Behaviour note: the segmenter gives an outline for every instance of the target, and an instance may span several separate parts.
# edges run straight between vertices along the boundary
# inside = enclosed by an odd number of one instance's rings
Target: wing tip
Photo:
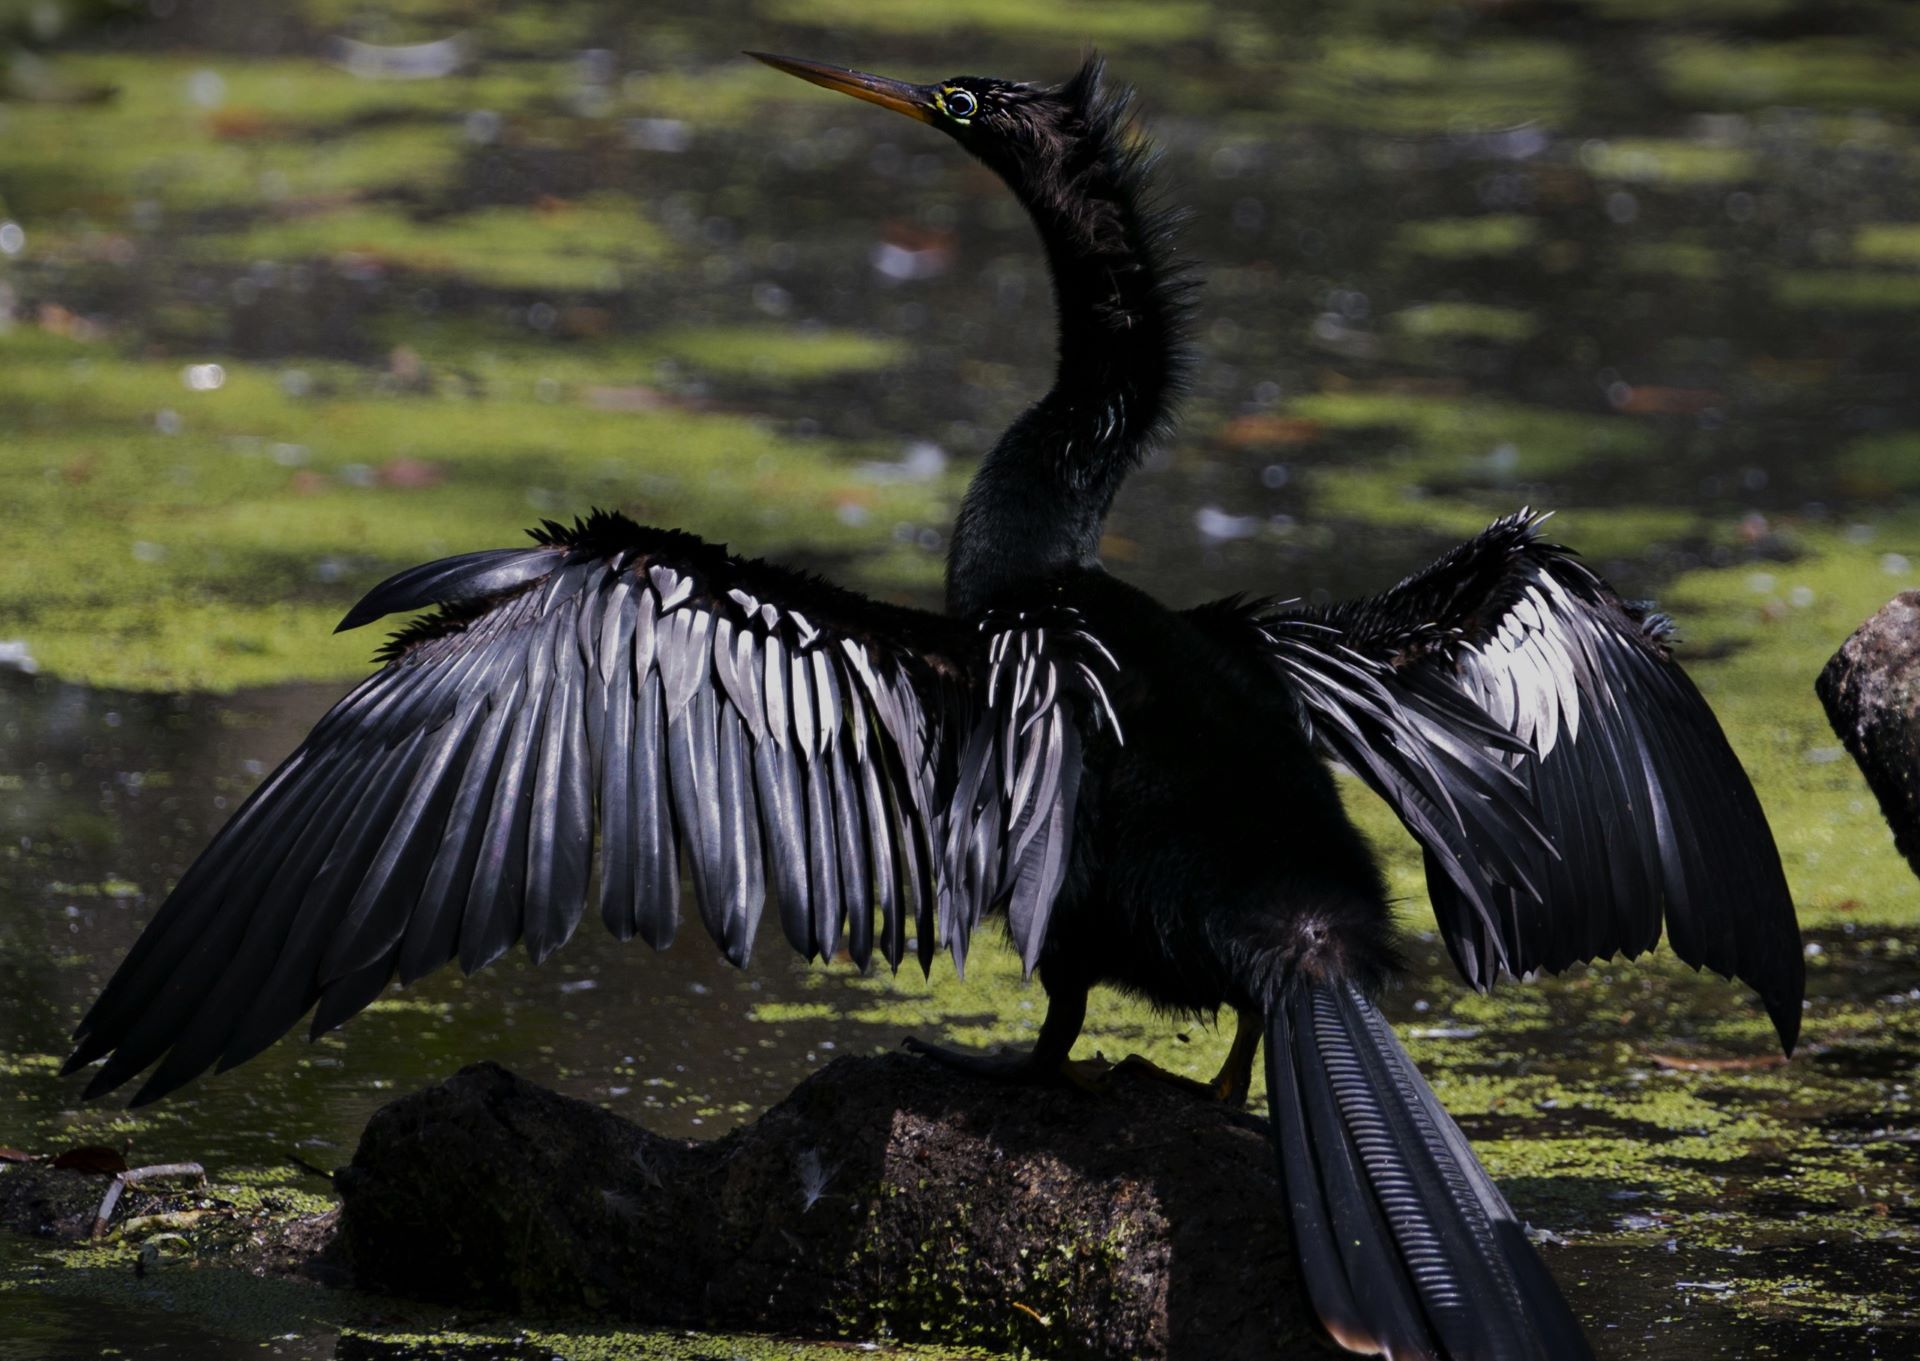
[[[95,1101],[109,1094],[124,1084],[131,1075],[114,1074],[109,1066],[103,1068],[93,1076],[82,1091],[82,1101]]]
[[[127,1103],[127,1109],[136,1110],[150,1106],[195,1081],[206,1071],[207,1063],[197,1063],[190,1072],[167,1072],[167,1063],[163,1062],[134,1093]],[[120,1085],[117,1080],[113,1085]]]
[[[1791,1057],[1795,1051],[1800,1037],[1803,1012],[1803,1004],[1797,990],[1790,997],[1771,996],[1762,992],[1761,998],[1766,1011],[1773,1024],[1785,1055]]]
[[[563,554],[577,541],[561,528],[547,523],[556,536],[544,539],[535,531],[536,547],[484,550],[439,559],[394,573],[370,589],[336,625],[335,633],[357,628],[388,615],[475,600],[516,590],[553,571],[557,554]],[[583,537],[591,527],[583,524],[579,531]]]
[[[371,594],[359,602],[341,618],[332,631],[336,635],[345,632],[355,630],[382,617],[384,612],[370,607],[369,603],[372,598]]]

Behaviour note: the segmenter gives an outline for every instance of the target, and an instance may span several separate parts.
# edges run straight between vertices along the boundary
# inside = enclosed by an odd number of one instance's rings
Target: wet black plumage
[[[1264,1038],[1274,1136],[1311,1299],[1332,1334],[1348,1347],[1401,1357],[1564,1358],[1589,1355],[1576,1323],[1508,1207],[1373,1005],[1397,966],[1390,915],[1374,858],[1345,815],[1326,760],[1341,761],[1389,802],[1424,847],[1436,915],[1469,984],[1652,948],[1664,928],[1681,958],[1753,985],[1789,1049],[1797,1035],[1803,968],[1792,906],[1763,813],[1710,711],[1667,652],[1665,622],[1627,604],[1522,511],[1378,597],[1324,609],[1240,599],[1174,612],[1099,567],[1099,528],[1121,480],[1168,425],[1184,370],[1187,285],[1147,186],[1149,157],[1094,62],[1057,87],[965,78],[920,87],[783,58],[764,61],[939,127],[997,171],[1030,211],[1052,266],[1061,335],[1056,381],[984,459],[957,518],[945,615],[884,605],[809,577],[606,512],[534,532],[534,546],[466,555],[401,573],[372,590],[341,627],[435,607],[394,634],[378,670],[337,705],[190,867],[79,1028],[70,1068],[105,1059],[86,1091],[97,1096],[152,1068],[136,1102],[256,1054],[311,1010],[316,1032],[453,958],[473,971],[522,940],[537,959],[564,944],[588,908],[598,841],[598,910],[609,931],[664,947],[676,934],[683,865],[705,927],[732,961],[745,964],[767,902],[801,955],[929,963],[942,944],[960,967],[984,916],[999,911],[1050,1000],[1037,1051],[1007,1060],[934,1052],[957,1066],[1031,1079],[1058,1073],[1095,985],[1116,984],[1173,1010],[1236,1009],[1242,1026],[1216,1090],[1243,1099],[1257,1043]]]

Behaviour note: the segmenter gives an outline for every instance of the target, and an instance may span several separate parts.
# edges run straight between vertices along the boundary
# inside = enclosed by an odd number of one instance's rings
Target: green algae
[[[1808,527],[1795,536],[1800,554],[1790,563],[1743,566],[1686,574],[1663,590],[1662,604],[1680,620],[1690,647],[1716,656],[1689,667],[1735,744],[1769,812],[1804,924],[1880,923],[1912,925],[1920,919],[1920,888],[1895,852],[1874,803],[1850,761],[1843,760],[1810,686],[1840,641],[1896,592],[1920,585],[1920,558],[1900,551],[1920,546],[1920,524],[1911,516],[1887,518],[1861,535]]]
[[[1401,310],[1391,315],[1390,324],[1402,334],[1415,339],[1475,340],[1508,345],[1519,344],[1531,337],[1539,328],[1538,320],[1526,310],[1481,303],[1449,301],[1423,304]]]
[[[503,1323],[490,1327],[461,1320],[439,1329],[417,1331],[387,1327],[347,1329],[347,1336],[367,1338],[378,1356],[425,1361],[456,1361],[470,1353],[498,1356],[500,1347],[511,1348],[514,1355],[566,1357],[568,1361],[843,1361],[850,1349],[846,1344],[819,1344],[759,1335],[631,1330],[608,1327],[541,1326],[537,1321]],[[882,1361],[952,1361],[1004,1355],[964,1347],[865,1342],[853,1347],[862,1355],[879,1357]]]
[[[1920,434],[1902,431],[1866,437],[1850,444],[1836,456],[1834,469],[1841,486],[1851,495],[1866,498],[1920,492]]]
[[[1622,138],[1590,141],[1581,148],[1581,164],[1597,179],[1683,186],[1722,184],[1750,179],[1755,175],[1759,158],[1748,148],[1676,139],[1642,138]]]
[[[28,229],[71,209],[112,217],[143,200],[178,210],[401,189],[417,193],[448,182],[463,145],[455,114],[475,107],[509,111],[526,105],[551,83],[553,68],[522,64],[461,80],[401,83],[364,80],[320,61],[201,55],[68,54],[60,60],[63,79],[111,89],[111,96],[96,103],[11,106],[5,112],[5,137],[0,139],[0,175]]]
[[[687,378],[717,378],[767,389],[781,389],[895,367],[907,357],[908,349],[895,339],[848,329],[771,323],[669,327],[637,335],[584,337],[544,334],[461,320],[408,319],[405,324],[380,327],[381,336],[423,365],[419,382],[428,387],[481,392],[491,396],[571,397],[606,408],[631,410],[670,405]]]
[[[1920,309],[1920,274],[1878,270],[1789,270],[1775,275],[1772,296],[1783,306],[1870,312]]]
[[[305,1282],[263,1276],[220,1264],[221,1252],[208,1246],[207,1231],[195,1226],[167,1257],[143,1256],[140,1241],[116,1240],[102,1246],[5,1253],[6,1269],[0,1272],[0,1296],[25,1313],[51,1301],[156,1311],[203,1329],[209,1338],[305,1340],[330,1349],[333,1336],[361,1339],[373,1355],[453,1359],[470,1354],[563,1356],[574,1361],[830,1361],[847,1356],[846,1344],[821,1344],[759,1335],[656,1330],[523,1319],[492,1321],[461,1311],[321,1288]],[[862,1354],[912,1361],[988,1355],[968,1348],[867,1344]]]
[[[859,0],[757,0],[757,9],[769,19],[812,26],[890,34],[948,34],[979,31],[1034,40],[1048,39],[1076,44],[1092,42],[1110,46],[1132,46],[1188,40],[1203,35],[1211,19],[1207,6],[1180,0],[1174,3],[1154,3],[1149,0],[1062,0],[1040,7],[1017,0],[952,0],[936,5],[872,5]]]
[[[1541,225],[1534,219],[1514,214],[1487,214],[1480,216],[1416,220],[1404,223],[1398,228],[1394,245],[1408,254],[1444,260],[1505,257],[1516,254],[1534,245]]]
[[[9,1054],[0,1057],[0,1076],[16,1078],[57,1073],[62,1063],[56,1056],[44,1054]]]
[[[1389,456],[1384,467],[1331,466],[1312,469],[1307,478],[1316,512],[1331,519],[1460,539],[1476,535],[1496,519],[1523,508],[1515,494],[1486,488],[1436,495],[1417,479],[1427,473],[1412,456]],[[1664,546],[1686,543],[1723,543],[1731,538],[1730,528],[1681,507],[1633,505],[1625,506],[1578,506],[1554,511],[1545,535],[1599,561],[1637,558]],[[1483,477],[1478,480],[1497,485],[1510,480],[1505,476]]]
[[[234,236],[209,236],[198,243],[204,252],[244,261],[319,258],[460,277],[495,288],[597,292],[618,291],[634,272],[662,265],[670,255],[664,238],[628,199],[606,195],[575,201],[553,201],[531,206],[495,206],[424,220],[392,207],[367,205],[266,220]]]
[[[333,623],[378,574],[436,554],[513,544],[540,515],[570,515],[594,505],[623,506],[645,519],[655,498],[671,499],[677,523],[759,553],[804,544],[812,554],[873,549],[887,574],[913,555],[890,541],[892,524],[941,517],[943,487],[867,483],[824,442],[787,442],[742,417],[677,409],[609,410],[581,394],[384,392],[373,374],[348,372],[334,390],[294,396],[283,369],[228,363],[217,391],[192,391],[178,362],[125,360],[19,328],[0,338],[0,415],[17,433],[0,448],[0,471],[18,491],[18,513],[0,528],[0,607],[39,665],[59,675],[138,688],[230,688],[294,677],[338,677],[362,671],[374,639],[330,634]],[[876,358],[874,347],[840,344],[836,360]]]
[[[899,364],[906,354],[901,342],[856,332],[819,329],[778,328],[762,325],[756,326],[681,328],[658,333],[647,342],[662,355],[714,375],[774,382],[806,382],[837,375],[883,369]]]
[[[219,365],[217,392],[185,385],[188,362],[140,361],[19,325],[0,336],[0,413],[16,434],[0,458],[27,516],[62,524],[63,572],[48,571],[55,544],[16,521],[0,597],[35,663],[56,674],[143,687],[238,687],[297,676],[346,676],[362,670],[369,642],[328,636],[355,583],[421,552],[513,542],[529,520],[607,503],[638,511],[664,497],[690,518],[702,501],[727,508],[707,533],[777,549],[780,521],[800,517],[827,527],[806,536],[815,552],[871,549],[879,580],[931,585],[938,572],[885,531],[940,514],[930,492],[863,483],[825,445],[776,445],[751,423],[654,404],[639,387],[674,372],[779,386],[895,364],[898,345],[856,332],[765,327],[685,327],[637,342],[597,341],[545,348],[518,342],[442,352],[394,349],[387,372],[313,359],[273,366]],[[7,108],[0,175],[26,228],[24,258],[45,269],[148,250],[147,226],[128,234],[116,224],[140,202],[222,213],[187,243],[196,258],[259,269],[317,259],[356,275],[391,272],[500,289],[600,296],[672,261],[672,248],[631,199],[615,196],[448,209],[435,201],[470,148],[460,119],[474,108],[515,119],[562,84],[563,64],[508,62],[444,82],[372,82],[320,62],[191,54],[162,57],[89,54],[62,58],[65,78],[114,90],[113,98],[79,108]],[[174,344],[223,351],[226,339],[201,309],[166,306],[154,314]],[[643,111],[676,95],[671,73],[621,86],[624,106]],[[419,506],[432,488],[436,524],[472,526],[485,535],[419,536]],[[738,90],[781,88],[776,74],[742,63]],[[53,215],[80,208],[98,220]]]
[[[1430,481],[1495,483],[1537,479],[1577,468],[1632,464],[1650,457],[1655,443],[1646,428],[1628,421],[1475,396],[1435,396],[1404,392],[1323,392],[1291,402],[1289,413],[1340,430],[1387,430],[1402,433],[1409,441],[1394,454],[1391,467],[1404,483]]]
[[[1755,21],[1767,20],[1793,9],[1798,0],[1692,0],[1687,9],[1688,18],[1697,22],[1738,20]],[[1672,16],[1673,10],[1662,0],[1582,0],[1583,6],[1598,15],[1621,20],[1663,20]]]
[[[370,650],[363,640],[347,642],[331,636],[341,611],[331,607],[304,607],[283,603],[253,605],[231,602],[198,606],[186,603],[96,605],[80,617],[52,618],[52,603],[42,599],[31,617],[23,618],[19,628],[33,660],[52,674],[94,680],[124,688],[230,690],[296,676],[350,675],[365,668]]]
[[[823,1002],[815,1003],[762,1003],[755,1006],[748,1012],[748,1019],[755,1022],[769,1024],[782,1024],[833,1019],[838,1013],[833,1007]]]
[[[169,1263],[156,1270],[143,1263],[138,1245],[125,1243],[102,1249],[42,1253],[36,1261],[15,1263],[0,1278],[0,1295],[24,1313],[42,1298],[187,1316],[213,1336],[226,1339],[291,1338],[337,1331],[342,1313],[358,1314],[360,1309],[310,1285],[258,1277],[244,1271],[193,1263]]]
[[[1853,253],[1856,259],[1868,264],[1920,266],[1920,223],[1878,223],[1862,226],[1854,236]]]
[[[686,120],[697,115],[697,122],[688,129],[697,138],[702,130],[747,125],[765,117],[770,103],[791,104],[806,98],[789,76],[753,61],[718,68],[636,71],[619,84],[614,111],[625,116]]]
[[[1382,468],[1312,468],[1308,481],[1316,510],[1333,518],[1447,537],[1472,537],[1501,516],[1523,509],[1513,493],[1483,489],[1439,496],[1408,477],[1417,475],[1395,458]],[[1619,507],[1575,507],[1553,510],[1545,535],[1593,559],[1632,559],[1664,545],[1694,541],[1725,541],[1729,531],[1687,509],[1662,505],[1623,505]]]
[[[1669,91],[1679,99],[1706,106],[1742,108],[1775,104],[1803,105],[1848,110],[1865,107],[1892,110],[1920,109],[1920,91],[1905,57],[1885,44],[1854,37],[1808,37],[1790,43],[1732,42],[1690,37],[1669,39],[1659,52],[1658,68]]]
[[[1461,134],[1512,127],[1523,122],[1552,128],[1569,117],[1576,61],[1574,51],[1559,43],[1519,38],[1486,39],[1463,50],[1445,52],[1435,47],[1343,35],[1331,38],[1291,65],[1287,78],[1271,87],[1285,114],[1296,120],[1387,133],[1428,134],[1439,132]]]
[[[1501,515],[1515,508],[1506,500],[1489,497],[1436,496],[1418,482],[1408,482],[1407,472],[1395,464],[1384,468],[1338,466],[1312,469],[1309,483],[1314,505],[1328,517],[1387,527],[1424,530],[1469,538]]]
[[[862,976],[836,970],[810,969],[798,979],[809,1001],[754,1007],[754,1020],[769,1027],[835,1021],[870,1028],[878,1034],[938,1036],[968,1048],[1031,1045],[1047,1005],[1043,990],[1024,976],[1017,956],[992,934],[983,934],[967,956],[964,977],[956,975],[948,960],[937,961],[929,977],[910,966],[895,974],[881,968]],[[1092,996],[1077,1056],[1117,1061],[1136,1051],[1170,1070],[1200,1079],[1211,1078],[1223,1055],[1227,1037],[1217,1036],[1212,1017],[1173,1020],[1136,1001],[1104,988]]]
[[[1816,985],[1806,1024],[1806,1050],[1788,1066],[1767,1066],[1768,1034],[1756,1033],[1729,1040],[1718,1023],[1699,1024],[1724,1006],[1724,985],[1691,974],[1663,953],[1633,966],[1597,965],[1540,985],[1444,1001],[1424,1021],[1446,1040],[1413,1039],[1409,1045],[1448,1103],[1475,1136],[1485,1160],[1525,1213],[1545,1214],[1558,1231],[1623,1244],[1650,1233],[1691,1244],[1753,1248],[1820,1232],[1902,1234],[1886,1217],[1887,1205],[1912,1206],[1911,1180],[1846,1121],[1820,1115],[1850,1109],[1879,1110],[1878,1124],[1911,1128],[1920,1113],[1896,1081],[1826,1061],[1837,1053],[1885,1055],[1892,1075],[1910,1061],[1920,1019],[1913,1008],[1834,1006]],[[1662,1069],[1690,1052],[1707,1060],[1697,1072]],[[1788,1221],[1757,1208],[1771,1203],[1796,1206]]]
[[[1718,279],[1726,271],[1721,252],[1704,243],[1682,240],[1629,243],[1620,256],[1621,264],[1631,272],[1654,275],[1664,275],[1691,281]]]

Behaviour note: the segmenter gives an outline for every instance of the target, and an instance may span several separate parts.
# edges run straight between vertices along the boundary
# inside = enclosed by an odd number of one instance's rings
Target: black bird
[[[1665,924],[1676,954],[1756,988],[1789,1050],[1798,1030],[1804,969],[1793,909],[1762,809],[1711,713],[1668,652],[1666,622],[1627,604],[1522,511],[1376,598],[1325,608],[1232,599],[1177,612],[1103,571],[1095,550],[1118,484],[1167,427],[1186,364],[1184,281],[1147,188],[1149,160],[1095,61],[1057,87],[966,77],[921,86],[769,55],[768,64],[937,127],[996,171],[1031,213],[1051,265],[1061,332],[1056,382],[998,441],[968,488],[952,541],[946,615],[883,605],[809,577],[606,512],[533,532],[533,547],[467,554],[400,573],[372,590],[340,627],[437,606],[393,635],[379,669],[331,710],[189,869],[80,1026],[69,1070],[105,1057],[86,1094],[106,1093],[156,1063],[135,1103],[255,1055],[313,1008],[316,1034],[453,958],[476,970],[522,939],[536,960],[563,944],[584,914],[597,825],[600,912],[609,930],[663,947],[674,936],[683,860],[705,925],[732,961],[745,964],[766,898],[805,957],[963,958],[984,915],[1004,909],[1013,942],[1050,1001],[1035,1051],[1013,1059],[941,1053],[960,1067],[1039,1079],[1062,1071],[1093,985],[1113,984],[1174,1012],[1236,1011],[1240,1027],[1214,1090],[1243,1101],[1263,1038],[1274,1136],[1312,1304],[1340,1344],[1402,1358],[1588,1357],[1580,1329],[1513,1215],[1375,1006],[1398,965],[1387,899],[1374,857],[1345,815],[1327,761],[1341,761],[1390,803],[1424,848],[1433,906],[1453,958],[1470,985],[1654,947]]]

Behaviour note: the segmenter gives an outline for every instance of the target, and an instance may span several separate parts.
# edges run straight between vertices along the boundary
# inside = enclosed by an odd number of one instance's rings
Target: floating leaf
[[[95,1145],[73,1147],[58,1154],[51,1161],[52,1166],[87,1173],[111,1176],[127,1171],[128,1166],[121,1152],[109,1147]]]

